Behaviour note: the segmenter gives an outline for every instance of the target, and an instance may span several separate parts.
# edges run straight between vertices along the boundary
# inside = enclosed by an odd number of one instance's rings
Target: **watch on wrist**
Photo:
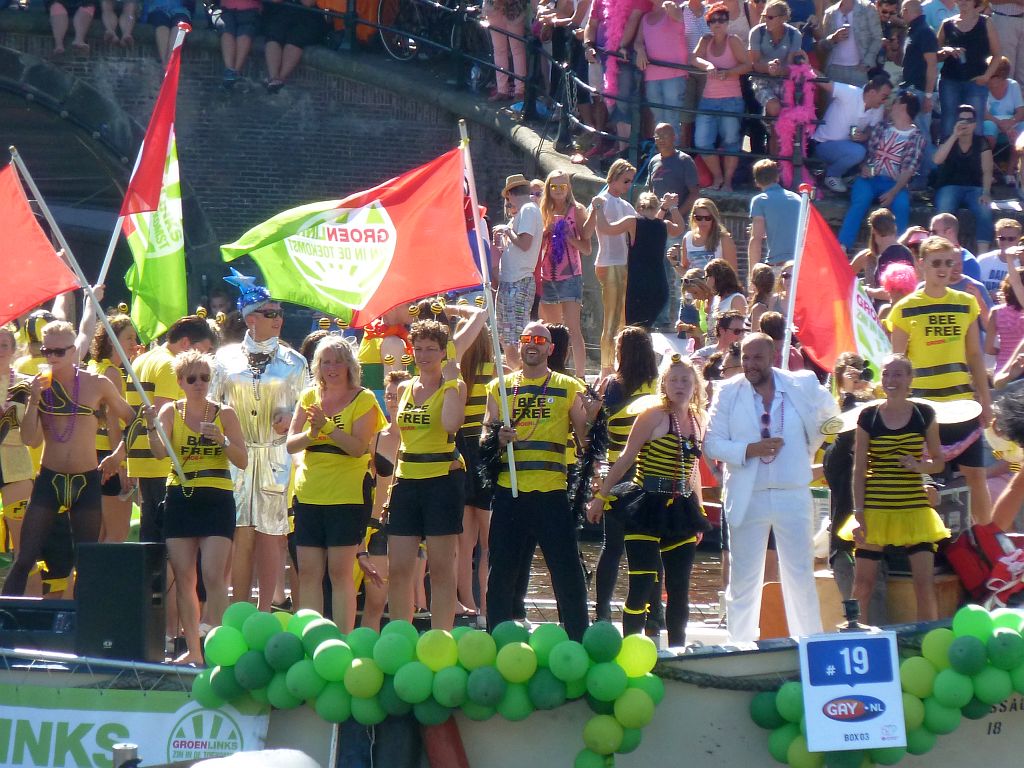
[[[221,447],[225,449],[229,448],[232,445],[229,439],[225,434],[224,439],[224,441]]]

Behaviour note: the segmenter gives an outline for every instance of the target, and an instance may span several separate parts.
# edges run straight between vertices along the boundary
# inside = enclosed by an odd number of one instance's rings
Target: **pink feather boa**
[[[609,52],[604,61],[604,89],[606,93],[628,97],[631,94],[617,94],[617,82],[618,68],[621,63],[619,58],[615,55],[620,47],[627,22],[635,4],[629,0],[603,0],[599,9],[601,22],[604,32],[604,49]],[[614,100],[606,97],[609,109],[614,106]],[[642,34],[638,28],[637,34]]]
[[[801,152],[806,156],[808,139],[813,127],[813,122],[817,117],[814,103],[815,93],[815,84],[813,80],[817,75],[809,64],[790,65],[788,80],[783,83],[782,107],[775,125],[775,131],[780,143],[779,155],[783,157],[791,157],[793,153],[794,139],[796,131],[800,130]],[[788,188],[792,185],[793,167],[792,161],[782,161],[781,166],[782,186]],[[813,179],[807,170],[803,168],[803,182],[813,184]],[[798,84],[802,91],[802,103],[797,106],[795,96]]]

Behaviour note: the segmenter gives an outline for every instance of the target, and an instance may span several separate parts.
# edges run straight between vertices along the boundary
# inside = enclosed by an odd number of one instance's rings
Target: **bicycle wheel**
[[[379,28],[379,36],[386,52],[396,60],[405,61],[415,57],[419,47],[416,40],[401,33],[404,32],[419,35],[423,35],[423,21],[420,9],[416,0],[379,0],[377,12],[377,23],[383,27],[389,27],[390,29]]]
[[[454,55],[460,52],[471,58],[463,59],[460,70],[461,74],[460,84],[475,92],[486,90],[494,83],[493,54],[490,36],[487,30],[479,24],[479,19],[468,13],[466,19],[458,24],[454,24],[451,31],[451,47]]]

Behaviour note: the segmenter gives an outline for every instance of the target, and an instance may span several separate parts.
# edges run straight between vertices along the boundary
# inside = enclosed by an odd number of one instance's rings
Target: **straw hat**
[[[524,186],[529,187],[531,182],[522,174],[514,174],[507,177],[505,185],[502,191],[502,197],[507,197],[508,193],[513,189]]]

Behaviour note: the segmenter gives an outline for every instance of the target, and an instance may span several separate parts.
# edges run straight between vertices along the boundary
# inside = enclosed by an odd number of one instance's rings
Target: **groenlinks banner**
[[[0,685],[0,768],[108,768],[111,764],[113,745],[121,743],[135,743],[143,765],[154,765],[226,756],[242,750],[258,750],[264,748],[269,722],[269,706],[254,704],[238,707],[227,704],[217,709],[205,709],[186,692],[120,690]]]

